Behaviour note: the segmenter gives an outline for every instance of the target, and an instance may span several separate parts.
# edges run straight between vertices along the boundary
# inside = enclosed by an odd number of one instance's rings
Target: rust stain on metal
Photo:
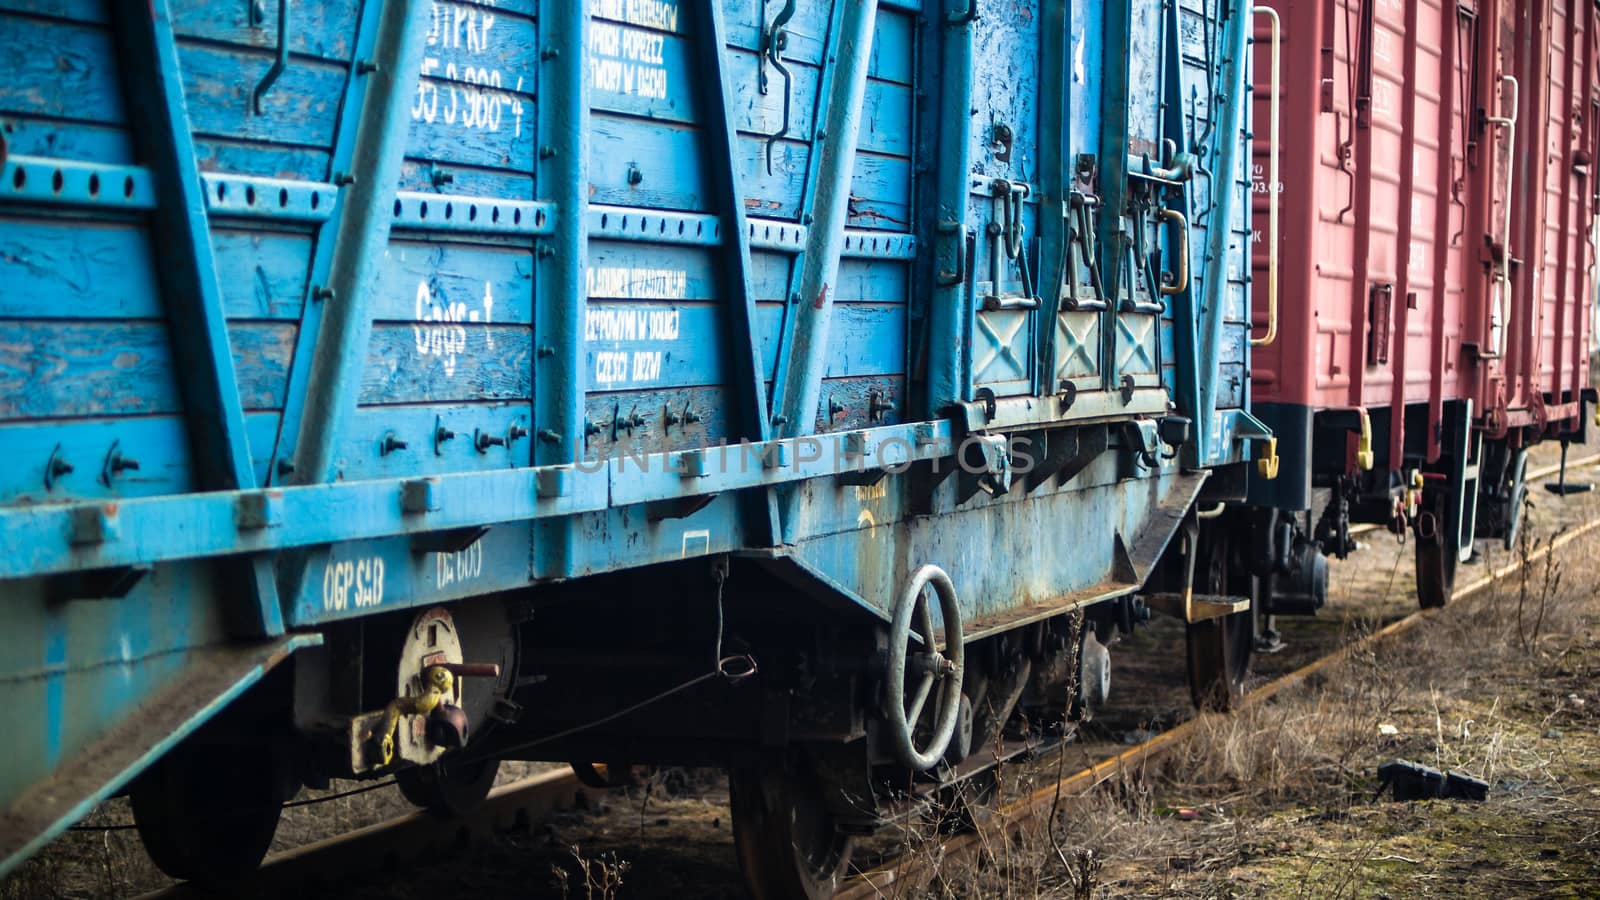
[[[814,308],[819,310],[823,308],[827,301],[829,287],[825,282],[819,292],[814,302]]]

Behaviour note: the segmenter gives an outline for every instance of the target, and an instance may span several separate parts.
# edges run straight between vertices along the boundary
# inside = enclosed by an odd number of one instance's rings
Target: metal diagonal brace
[[[861,106],[867,90],[867,71],[872,61],[872,30],[877,22],[878,0],[841,0],[846,5],[837,45],[838,62],[824,109],[830,114],[826,136],[818,135],[821,154],[816,172],[816,218],[807,233],[800,277],[800,304],[795,308],[794,327],[786,337],[792,344],[787,367],[773,377],[775,423],[782,420],[778,433],[787,438],[811,434],[822,389],[822,375],[827,366],[827,333],[838,285],[838,256],[845,246],[845,227],[850,221],[850,184],[856,165],[856,142],[861,134]]]
[[[722,0],[703,0],[698,9],[706,26],[704,42],[715,76],[704,85],[708,127],[707,181],[713,186],[714,209],[724,221],[725,242],[719,251],[725,256],[718,268],[720,295],[725,296],[729,313],[728,342],[736,388],[740,397],[740,436],[764,441],[771,435],[767,419],[766,379],[760,346],[749,239],[739,167],[740,152],[734,91],[726,51],[726,31]],[[770,491],[761,503],[750,502],[754,527],[749,540],[759,544],[770,543],[778,533],[777,511]]]
[[[835,54],[837,59],[826,99],[830,127],[815,138],[821,154],[816,164],[815,218],[807,234],[800,278],[800,302],[793,307],[792,328],[783,336],[788,348],[784,366],[774,374],[774,425],[781,436],[794,437],[813,433],[826,365],[830,322],[836,295],[839,262],[848,222],[850,192],[876,20],[877,0],[839,0],[847,5],[840,23]],[[783,526],[786,541],[790,539],[797,520],[798,491],[790,491],[784,504]]]
[[[410,101],[415,91],[427,20],[424,0],[402,0],[384,5],[376,47],[377,68],[370,72],[362,120],[356,135],[351,168],[353,179],[344,185],[329,280],[321,302],[326,304],[312,357],[296,448],[295,481],[306,485],[335,478],[336,448],[355,409],[371,331],[370,296],[388,241],[393,202],[404,152]]]
[[[165,251],[159,271],[176,369],[182,395],[197,484],[207,490],[239,490],[256,486],[223,305],[211,244],[206,202],[192,138],[169,7],[165,0],[154,0],[149,4],[113,3],[132,128],[140,153],[151,168],[158,193],[151,224]],[[283,632],[282,616],[268,562],[258,559],[223,564],[244,569],[243,577],[231,572],[229,580],[242,582],[253,605],[249,611],[226,607],[231,629],[246,633],[273,635]]]

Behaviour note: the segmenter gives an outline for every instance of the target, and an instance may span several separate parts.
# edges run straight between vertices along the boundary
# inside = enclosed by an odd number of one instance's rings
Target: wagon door
[[[1062,264],[1052,267],[1048,292],[1055,306],[1054,334],[1046,336],[1043,391],[1076,394],[1110,388],[1122,392],[1125,409],[1138,392],[1163,390],[1163,368],[1172,366],[1171,330],[1160,327],[1166,299],[1188,289],[1188,223],[1193,171],[1177,163],[1179,147],[1187,151],[1191,141],[1172,127],[1177,68],[1170,46],[1173,12],[1154,2],[1139,2],[1124,7],[1074,3],[1067,69],[1067,127],[1060,139],[1064,183]],[[1122,34],[1139,53],[1109,55],[1102,48],[1123,45]],[[1186,108],[1189,122],[1210,112]],[[1197,33],[1200,16],[1184,13]],[[1151,395],[1150,403],[1163,404],[1166,397]]]
[[[1113,354],[1112,386],[1127,391],[1161,386],[1160,317],[1164,310],[1163,297],[1187,289],[1187,193],[1175,163],[1177,135],[1163,141],[1162,100],[1166,95],[1164,63],[1167,59],[1162,3],[1134,2],[1128,10],[1129,47],[1149,49],[1130,53],[1126,61],[1127,97],[1121,101],[1109,85],[1105,99],[1126,117],[1101,130],[1103,165],[1110,164],[1108,174],[1121,171],[1126,159],[1123,203],[1100,222],[1108,255],[1104,261],[1116,298],[1111,339]],[[1171,230],[1176,246],[1163,244],[1164,222],[1181,223]],[[1114,61],[1107,70],[1108,76],[1117,71]]]
[[[988,389],[998,397],[1033,393],[1038,296],[1040,166],[1041,26],[1044,14],[1039,0],[1028,0],[1002,15],[980,15],[975,22],[971,104],[974,113],[969,135],[972,165],[966,208],[969,230],[966,236],[972,298],[976,308],[971,347],[971,380],[975,390]]]

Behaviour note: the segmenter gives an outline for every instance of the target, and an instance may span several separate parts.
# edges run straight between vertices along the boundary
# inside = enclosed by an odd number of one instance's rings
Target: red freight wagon
[[[1280,477],[1253,485],[1251,497],[1272,534],[1307,552],[1347,552],[1352,519],[1411,529],[1416,536],[1419,594],[1425,606],[1447,599],[1457,561],[1470,554],[1473,535],[1513,538],[1522,496],[1526,446],[1543,438],[1579,439],[1584,428],[1594,275],[1596,121],[1600,114],[1596,3],[1591,0],[1264,0],[1281,17],[1281,110],[1273,126],[1272,35],[1263,18],[1256,37],[1254,407],[1279,437]],[[1332,487],[1332,499],[1315,527],[1292,513],[1311,508],[1313,487]]]

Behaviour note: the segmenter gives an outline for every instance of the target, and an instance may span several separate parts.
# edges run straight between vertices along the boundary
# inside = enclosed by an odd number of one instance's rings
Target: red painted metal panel
[[[1284,19],[1282,132],[1256,134],[1256,171],[1262,174],[1274,140],[1280,149],[1283,185],[1256,187],[1256,322],[1266,323],[1266,206],[1276,189],[1280,202],[1280,338],[1254,353],[1255,400],[1327,408],[1358,406],[1391,413],[1391,459],[1398,459],[1403,437],[1399,412],[1406,405],[1426,404],[1436,422],[1445,401],[1471,399],[1487,431],[1558,424],[1547,410],[1576,399],[1586,382],[1595,261],[1593,169],[1600,102],[1596,9],[1592,0],[1416,0],[1266,0]],[[1265,29],[1257,33],[1257,123],[1269,121]],[[1426,455],[1438,456],[1438,436],[1429,434]]]

